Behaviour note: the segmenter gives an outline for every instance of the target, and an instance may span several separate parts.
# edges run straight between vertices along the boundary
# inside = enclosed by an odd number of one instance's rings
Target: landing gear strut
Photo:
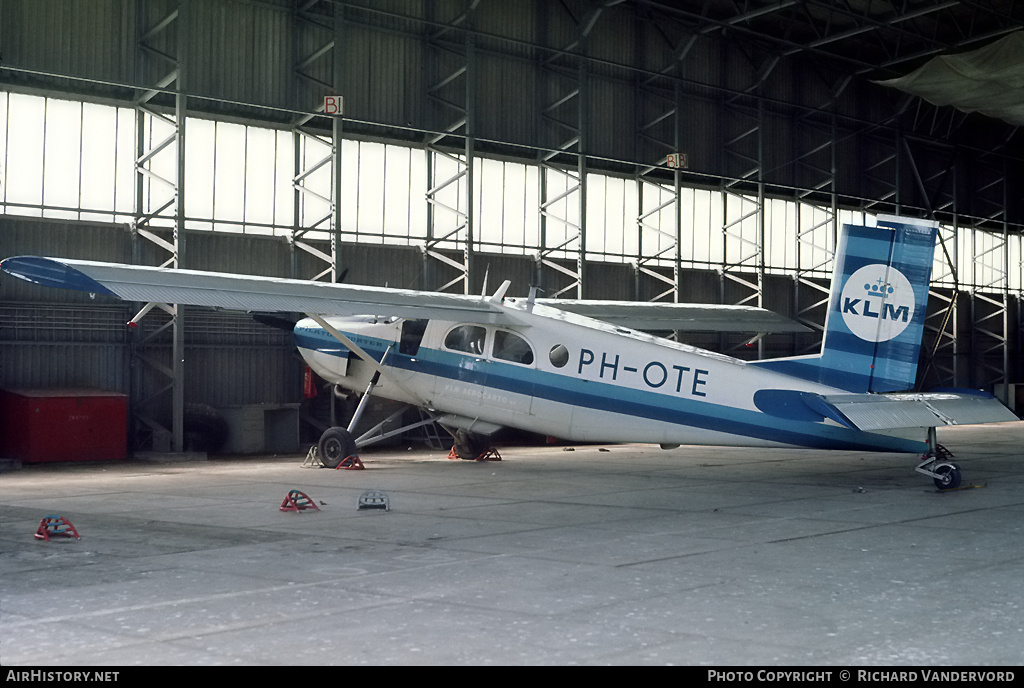
[[[936,487],[940,490],[953,490],[960,486],[962,478],[960,468],[955,464],[946,459],[953,457],[950,452],[937,443],[935,428],[929,428],[928,437],[929,451],[921,457],[922,461],[915,467],[915,471],[933,478]]]

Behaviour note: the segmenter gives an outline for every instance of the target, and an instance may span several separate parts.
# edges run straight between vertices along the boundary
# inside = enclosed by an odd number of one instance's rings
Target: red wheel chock
[[[308,509],[320,510],[314,501],[301,491],[292,489],[286,496],[282,502],[280,508],[281,511],[293,511],[297,512]]]
[[[483,453],[474,460],[479,461],[501,461],[501,457],[497,449],[493,447],[490,447]]]
[[[71,522],[58,515],[48,515],[43,517],[37,530],[33,537],[39,539],[49,541],[51,535],[61,535],[80,539],[80,536]]]
[[[488,461],[501,461],[500,455],[497,449],[492,446],[472,460],[479,462]],[[453,460],[459,460],[462,458],[458,456],[454,445],[446,458]]]
[[[334,470],[364,470],[365,467],[357,455],[351,455],[344,458]]]

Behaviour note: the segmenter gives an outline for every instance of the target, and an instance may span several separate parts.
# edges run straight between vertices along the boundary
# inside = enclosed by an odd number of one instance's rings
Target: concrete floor
[[[1,665],[658,664],[695,665],[1020,665],[1024,651],[1024,423],[939,431],[963,469],[965,489],[939,494],[929,479],[912,472],[913,456],[795,450],[752,450],[683,447],[669,452],[646,446],[508,448],[498,463],[451,462],[438,452],[392,450],[363,453],[367,471],[302,469],[300,457],[224,459],[201,462],[34,465],[0,475],[0,661]],[[60,514],[77,526],[82,539],[35,540],[32,533],[47,514]],[[277,507],[292,488],[324,503],[319,512],[285,513]],[[392,506],[389,512],[356,509],[361,492],[385,490]]]

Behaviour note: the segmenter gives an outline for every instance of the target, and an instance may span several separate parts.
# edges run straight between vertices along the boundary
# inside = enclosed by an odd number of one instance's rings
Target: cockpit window
[[[419,319],[405,320],[402,324],[402,331],[399,349],[400,354],[415,356],[418,352],[428,321]]]
[[[516,333],[502,330],[496,330],[493,348],[493,358],[530,366],[534,360],[534,353],[528,342]]]
[[[477,355],[483,354],[486,335],[486,331],[483,327],[471,325],[461,325],[451,330],[446,337],[444,342],[444,346],[449,349]]]

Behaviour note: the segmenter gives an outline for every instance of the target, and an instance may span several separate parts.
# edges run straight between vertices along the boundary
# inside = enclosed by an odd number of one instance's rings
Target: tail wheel
[[[339,427],[332,427],[325,431],[318,442],[318,451],[319,457],[324,466],[328,468],[337,468],[342,461],[350,456],[356,455],[357,451],[356,444],[351,434],[346,429]]]

